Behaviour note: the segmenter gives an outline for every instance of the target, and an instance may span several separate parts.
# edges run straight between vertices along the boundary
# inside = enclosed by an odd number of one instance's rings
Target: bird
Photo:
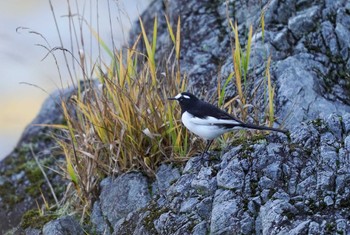
[[[208,142],[201,156],[203,157],[204,155],[209,149],[215,138],[216,138],[227,132],[240,129],[249,129],[264,130],[280,132],[285,134],[289,131],[270,127],[262,126],[246,123],[236,118],[225,111],[209,103],[199,99],[191,93],[187,92],[182,92],[173,97],[168,98],[168,100],[176,100],[180,104],[181,110],[181,120],[185,127],[191,132],[195,134]]]

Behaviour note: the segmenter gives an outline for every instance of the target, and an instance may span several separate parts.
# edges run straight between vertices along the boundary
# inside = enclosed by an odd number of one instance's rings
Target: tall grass
[[[96,195],[99,179],[109,175],[118,174],[132,170],[139,170],[152,177],[156,169],[162,162],[173,161],[182,161],[196,152],[197,148],[191,141],[181,123],[177,103],[167,101],[167,97],[172,96],[186,89],[186,75],[181,74],[178,61],[180,57],[180,19],[177,24],[175,35],[169,21],[168,25],[169,33],[175,52],[175,57],[166,58],[167,63],[157,63],[155,59],[157,35],[157,21],[155,17],[151,41],[150,42],[142,21],[140,18],[141,33],[132,46],[121,50],[116,50],[111,65],[104,64],[96,65],[95,74],[99,82],[86,80],[86,88],[71,99],[75,107],[75,111],[65,108],[69,105],[63,102],[62,104],[67,125],[62,128],[65,138],[58,141],[66,157],[66,172],[75,187],[82,205],[89,205]],[[137,45],[144,42],[146,54],[136,51]],[[99,43],[104,44],[103,40],[98,38]],[[157,64],[165,64],[161,67]]]
[[[251,118],[257,122],[256,124],[271,126],[275,123],[274,109],[274,85],[273,87],[270,71],[271,57],[266,58],[265,73],[263,78],[256,86],[252,87],[253,81],[249,81],[250,66],[250,60],[252,48],[253,27],[251,24],[248,28],[247,37],[244,41],[245,47],[241,46],[243,45],[239,36],[237,22],[234,23],[229,16],[227,7],[227,18],[229,26],[233,34],[233,40],[231,44],[231,53],[233,66],[233,70],[224,81],[222,88],[220,78],[219,80],[217,89],[218,97],[218,106],[225,109],[234,115],[236,108],[241,120],[245,121],[249,118]],[[220,145],[224,146],[231,142],[236,138],[240,138],[246,132],[241,132],[239,133],[228,133],[219,139]],[[237,95],[228,99],[226,92],[230,83],[233,83],[237,91]],[[259,100],[258,103],[263,104],[263,107],[259,107],[254,104],[258,98],[256,97],[257,91],[263,84],[263,99]],[[260,18],[260,24],[262,35],[262,40],[264,40],[265,28],[264,11],[263,9]],[[261,108],[265,109],[265,113],[260,112]],[[267,95],[268,103],[264,102]],[[263,124],[258,121],[263,119]],[[264,81],[266,81],[266,87],[265,85]]]

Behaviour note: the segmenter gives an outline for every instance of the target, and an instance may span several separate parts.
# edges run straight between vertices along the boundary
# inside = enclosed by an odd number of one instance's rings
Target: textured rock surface
[[[43,227],[43,235],[54,235],[52,234],[59,235],[65,235],[72,234],[77,235],[81,235],[85,234],[79,223],[75,219],[70,216],[66,216],[49,222]]]
[[[198,94],[206,90],[209,97],[215,92],[219,75],[225,79],[233,70],[230,42],[231,31],[228,25],[227,15],[238,22],[242,41],[250,24],[254,26],[253,48],[248,79],[253,85],[259,83],[264,76],[266,57],[272,55],[271,72],[276,85],[276,109],[282,120],[286,118],[286,125],[291,131],[291,138],[276,133],[257,140],[248,139],[222,152],[211,153],[203,158],[193,157],[181,169],[167,164],[160,167],[154,182],[148,182],[142,174],[132,173],[126,174],[114,180],[106,179],[101,184],[102,191],[98,201],[94,203],[91,220],[97,234],[272,234],[350,234],[350,96],[350,50],[350,2],[345,0],[333,1],[329,0],[311,1],[300,0],[230,1],[228,8],[224,1],[193,1],[175,0],[167,2],[156,0],[143,15],[146,30],[152,28],[154,13],[159,16],[157,59],[161,60],[171,48],[163,13],[169,14],[171,21],[176,22],[177,16],[181,16],[182,48],[181,69],[188,74],[190,87]],[[264,40],[258,28],[260,11],[264,6],[266,10]],[[233,96],[235,92],[235,85],[229,85],[227,94]],[[20,171],[10,177],[21,178]],[[140,30],[135,25],[134,36]],[[0,184],[5,181],[0,177]]]
[[[172,176],[171,172],[179,172],[174,168],[167,168],[170,178],[175,180],[163,192],[155,191],[152,198],[145,207],[126,215],[122,223],[117,223],[117,228],[113,234],[287,234],[304,234],[309,232],[315,234],[350,233],[350,207],[349,203],[350,197],[350,160],[349,131],[342,130],[338,133],[335,132],[337,126],[347,126],[342,120],[350,116],[342,116],[330,115],[325,121],[319,120],[301,125],[291,134],[291,141],[286,136],[273,134],[255,141],[248,140],[243,144],[233,148],[222,155],[215,153],[204,158],[196,157],[190,159],[184,167],[181,175]],[[157,175],[163,175],[164,167],[159,169]],[[158,183],[164,179],[157,178],[153,185]],[[170,180],[165,177],[165,181]]]
[[[114,180],[110,178],[106,178],[101,184],[100,200],[95,203],[92,215],[92,222],[96,228],[96,231],[102,234],[110,234],[110,231],[114,231],[118,227],[120,223],[123,223],[128,214],[146,206],[150,199],[150,193],[147,178],[139,173],[129,173],[121,176]]]
[[[42,173],[34,159],[33,154],[38,158],[40,164],[53,167],[54,169],[60,158],[52,155],[52,150],[55,144],[51,137],[51,129],[41,126],[36,126],[33,124],[60,124],[64,121],[60,106],[61,99],[65,100],[72,94],[73,90],[69,89],[63,92],[59,91],[54,93],[45,101],[39,114],[25,130],[15,150],[8,156],[0,162],[0,234],[4,234],[5,231],[18,225],[24,212],[32,208],[37,207],[36,200],[39,204],[43,204],[41,192],[44,193],[46,200],[53,202],[53,198]],[[47,174],[58,196],[64,191],[63,184],[63,180],[54,172],[45,168]]]

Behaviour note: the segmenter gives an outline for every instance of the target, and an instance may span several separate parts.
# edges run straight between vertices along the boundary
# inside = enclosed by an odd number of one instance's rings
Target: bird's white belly
[[[196,118],[188,112],[184,112],[182,115],[182,122],[188,130],[204,139],[209,140],[210,140],[214,139],[223,134],[229,131],[231,130],[229,129],[223,128],[206,121],[206,119],[203,119],[203,121],[198,121],[198,118]]]

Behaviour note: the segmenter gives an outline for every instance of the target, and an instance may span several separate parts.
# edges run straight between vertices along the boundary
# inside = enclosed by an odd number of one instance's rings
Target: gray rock
[[[240,163],[239,159],[235,158],[228,165],[228,166],[219,171],[217,177],[217,181],[218,187],[219,187],[236,190],[237,191],[242,190],[243,188],[244,179],[245,175]]]
[[[337,220],[336,221],[336,225],[337,223],[336,229],[337,227],[337,233],[348,234],[350,233],[350,224],[348,220],[344,219],[339,219]]]
[[[288,234],[293,235],[306,234],[307,230],[308,232],[310,220],[307,220],[302,222],[294,228],[289,231]]]
[[[315,28],[316,24],[316,20],[318,15],[319,10],[319,6],[314,6],[310,8],[298,13],[296,16],[289,18],[288,24],[288,28],[293,34],[297,39],[301,38],[303,35],[311,31]]]
[[[38,174],[33,181],[30,174],[39,170],[35,161],[32,153],[40,157],[39,161],[45,165],[45,172],[48,177],[57,197],[62,196],[62,185],[65,185],[65,180],[58,176],[57,171],[59,171],[57,163],[61,156],[53,156],[53,149],[57,148],[57,143],[52,137],[52,129],[44,126],[46,125],[59,124],[63,124],[63,116],[61,106],[61,102],[66,102],[77,91],[73,89],[67,89],[53,92],[44,102],[38,114],[30,124],[25,129],[15,149],[6,157],[0,161],[0,173],[1,177],[0,182],[0,234],[5,234],[8,229],[19,227],[20,222],[23,214],[30,209],[37,208],[37,202],[42,201],[43,196],[47,199],[52,198],[51,192],[42,174]],[[73,112],[72,106],[67,105],[68,111]],[[47,203],[55,203],[52,199]],[[49,168],[54,170],[47,170]]]
[[[178,169],[171,166],[172,165],[168,165],[162,164],[158,169],[156,173],[156,181],[152,184],[153,190],[154,194],[155,193],[158,191],[162,193],[164,193],[168,187],[180,177],[180,173]]]
[[[291,217],[296,214],[297,210],[287,201],[280,199],[279,199],[272,201],[268,201],[266,204],[261,207],[260,213],[262,224],[262,230],[263,234],[276,234],[280,232],[280,231],[285,228],[278,226],[275,225],[279,224],[283,224],[287,222]]]
[[[181,203],[180,212],[183,213],[189,212],[195,208],[195,205],[198,204],[198,198],[189,198],[189,199],[184,201],[184,202]]]
[[[197,176],[191,183],[191,187],[201,194],[204,195],[212,194],[216,189],[216,178],[214,177],[212,177],[213,171],[214,170],[210,167],[202,167]]]
[[[130,213],[141,208],[145,207],[150,200],[151,199],[148,184],[146,177],[139,173],[127,173],[111,181],[111,183],[106,185],[102,187],[101,193],[99,198],[100,200],[100,207],[102,214],[112,225],[117,223],[118,220],[124,218]]]
[[[231,193],[227,191],[223,191],[220,193],[217,192],[213,204],[211,220],[210,230],[212,234],[228,234],[239,229],[239,221],[237,217],[238,213],[240,209],[240,200],[230,195]],[[230,199],[226,198],[229,197]]]
[[[150,7],[143,16],[146,29],[152,29],[154,12],[158,12],[159,25],[156,59],[161,62],[168,58],[172,47],[162,13],[168,13],[172,26],[181,15],[181,72],[189,76],[189,89],[197,94],[206,94],[207,99],[213,97],[217,90],[218,74],[224,78],[233,71],[230,46],[232,33],[228,26],[227,12],[233,21],[238,20],[239,35],[244,49],[248,25],[252,22],[255,33],[247,83],[245,87],[247,94],[258,85],[262,86],[252,95],[258,99],[251,102],[260,104],[259,97],[265,97],[266,91],[261,82],[265,72],[267,56],[272,56],[271,77],[276,87],[275,106],[277,117],[291,133],[290,138],[272,133],[261,142],[249,137],[243,143],[220,152],[212,151],[203,158],[192,157],[182,171],[165,164],[158,169],[156,179],[152,185],[152,199],[147,180],[140,174],[133,173],[120,176],[114,181],[110,178],[101,182],[101,195],[95,204],[91,218],[98,234],[108,230],[113,234],[232,234],[236,233],[277,234],[335,234],[338,230],[349,234],[350,164],[349,160],[350,146],[350,117],[349,80],[346,74],[350,67],[348,40],[347,34],[350,29],[350,4],[345,0],[336,1],[272,0],[266,5],[264,41],[258,26],[262,1],[231,1],[227,7],[223,1],[172,0],[167,2],[156,0],[151,3]],[[237,95],[234,82],[228,86],[227,99]],[[22,177],[19,171],[12,175],[14,180]],[[140,29],[135,25],[134,34],[138,35]],[[2,184],[6,185],[6,178]]]
[[[289,41],[292,39],[289,39],[288,31],[285,27],[281,32],[277,33],[272,42],[271,42],[274,47],[278,50],[282,51],[286,51],[291,49],[291,44],[290,46]]]
[[[344,135],[349,135],[350,133],[350,113],[347,113],[343,115],[342,120],[343,125],[344,129]]]
[[[203,222],[200,223],[196,225],[193,229],[193,235],[204,235],[208,233],[207,224],[207,223],[203,221]]]
[[[349,59],[349,52],[350,44],[350,40],[348,36],[350,34],[350,30],[345,27],[340,23],[337,23],[335,30],[338,40],[341,49],[340,54],[342,58],[344,61]]]
[[[317,223],[313,221],[311,223],[310,221],[308,234],[311,235],[316,235],[320,234],[320,225]]]
[[[325,204],[328,206],[330,206],[334,204],[334,202],[332,198],[333,197],[328,196],[327,195],[324,199]]]
[[[93,207],[90,220],[91,220],[91,222],[94,226],[94,230],[95,230],[97,234],[101,234],[110,235],[112,230],[113,229],[109,227],[109,223],[105,220],[105,216],[102,213],[101,206],[99,201],[96,201],[93,206]]]
[[[80,225],[75,219],[70,216],[65,216],[58,219],[51,221],[43,226],[43,235],[72,235],[70,234],[83,235],[84,231]]]
[[[41,235],[42,234],[40,229],[28,228],[25,230],[25,235]]]
[[[332,56],[336,56],[339,55],[339,51],[337,39],[336,37],[332,23],[330,21],[326,21],[321,23],[321,33],[326,46],[328,47]]]
[[[305,64],[303,64],[297,59],[293,57],[290,57],[283,61],[277,62],[276,67],[276,76],[278,77],[279,91],[279,104],[282,108],[281,112],[290,115],[286,125],[292,128],[298,126],[303,121],[307,119],[326,118],[332,113],[336,113],[342,115],[350,111],[348,106],[330,101],[322,97],[316,92],[314,88],[316,85],[316,78],[309,70],[305,68]],[[287,111],[293,110],[292,114]]]

